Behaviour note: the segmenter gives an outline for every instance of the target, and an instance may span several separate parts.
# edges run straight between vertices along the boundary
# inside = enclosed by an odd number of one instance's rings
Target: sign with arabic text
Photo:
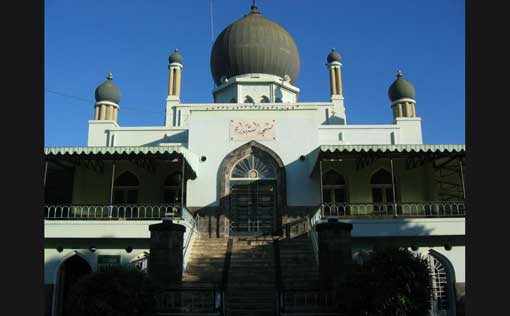
[[[230,140],[236,141],[257,140],[275,140],[275,120],[244,119],[230,120]]]

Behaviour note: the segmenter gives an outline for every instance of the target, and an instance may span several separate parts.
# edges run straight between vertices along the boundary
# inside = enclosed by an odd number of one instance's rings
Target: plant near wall
[[[154,290],[147,275],[137,270],[118,267],[103,271],[94,272],[80,279],[70,290],[70,296],[68,302],[65,307],[65,315],[80,316],[147,316],[155,314],[153,309],[155,305],[153,296]]]
[[[432,285],[427,260],[421,256],[417,256],[406,249],[392,248],[376,249],[363,265],[354,266],[341,289],[339,299],[342,303],[342,314],[353,316],[428,316],[430,311]]]

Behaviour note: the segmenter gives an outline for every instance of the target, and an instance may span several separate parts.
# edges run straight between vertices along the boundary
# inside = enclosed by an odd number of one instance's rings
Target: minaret
[[[327,62],[328,62],[327,66],[329,71],[330,77],[330,84],[331,96],[343,96],[342,85],[341,66],[342,66],[341,62],[341,57],[334,47],[327,57]]]
[[[113,82],[113,77],[111,72],[108,73],[107,80],[97,87],[95,91],[95,111],[94,120],[108,120],[113,121],[117,123],[119,107],[120,100],[121,96],[120,91],[117,87]]]
[[[181,82],[181,77],[183,66],[183,57],[176,48],[173,53],[169,57],[169,67],[168,65],[169,73],[169,77],[168,96],[175,96],[180,100]]]
[[[411,118],[416,117],[416,101],[414,100],[415,94],[415,89],[413,85],[408,81],[403,78],[403,74],[400,68],[397,72],[397,78],[390,86],[388,91],[388,95],[391,101],[391,106],[393,113],[394,121],[398,118]]]
[[[327,119],[326,118],[327,124],[346,124],[346,119],[344,103],[343,89],[342,85],[341,62],[341,57],[334,47],[327,57],[327,66],[329,71],[330,81],[330,85],[331,101],[335,106],[331,109],[331,113],[328,112],[326,115]]]

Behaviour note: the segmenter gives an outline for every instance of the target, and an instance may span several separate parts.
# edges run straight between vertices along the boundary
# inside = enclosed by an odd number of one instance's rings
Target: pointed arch
[[[449,259],[444,255],[430,248],[428,255],[429,266],[433,285],[433,298],[432,307],[436,315],[447,316],[456,316],[456,309],[455,270]]]
[[[254,103],[254,99],[252,97],[248,95],[248,96],[245,97],[244,103]]]
[[[370,183],[372,195],[372,199],[373,203],[393,203],[399,200],[399,188],[398,183],[395,177],[393,177],[393,182],[392,184],[392,180],[391,171],[389,171],[385,168],[380,168],[374,171],[370,177]],[[395,200],[393,197],[393,186],[394,184],[395,190]]]
[[[177,204],[181,203],[182,195],[182,173],[179,171],[175,171],[168,175],[165,179],[163,186],[163,199],[164,203],[174,204],[173,203]],[[184,200],[186,200],[186,191],[184,191]],[[183,187],[186,188],[186,186]]]
[[[113,204],[138,203],[138,195],[139,187],[140,183],[136,175],[129,171],[125,171],[115,178],[113,188]]]
[[[117,176],[114,182],[115,187],[116,186],[138,186],[139,182],[138,177],[131,172],[129,171],[125,171],[118,176]]]
[[[344,177],[334,169],[331,169],[324,173],[322,178],[323,190],[323,200],[324,204],[332,204],[343,203],[347,202],[347,187],[346,182]]]
[[[231,171],[235,164],[245,157],[251,155],[255,155],[270,161],[274,165],[276,172],[276,212],[273,216],[273,233],[281,233],[282,217],[287,216],[286,183],[286,178],[285,165],[279,156],[271,149],[255,141],[249,141],[226,155],[222,161],[218,170],[218,198],[220,202],[220,206],[226,217],[226,225],[229,225],[231,215],[231,209],[229,201],[231,186]]]
[[[52,309],[52,316],[59,316],[63,314],[63,309],[65,305],[65,300],[71,286],[82,277],[89,273],[93,272],[93,266],[89,260],[82,254],[77,251],[72,251],[64,256],[56,266],[53,292]],[[69,267],[76,269],[69,274]]]

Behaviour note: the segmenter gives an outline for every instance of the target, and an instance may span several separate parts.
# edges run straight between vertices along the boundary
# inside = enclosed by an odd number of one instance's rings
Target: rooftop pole
[[[465,185],[463,171],[463,166],[462,159],[459,159],[460,174],[462,185],[462,189],[463,197],[464,201],[466,199],[465,190]]]
[[[115,160],[112,160],[112,167],[111,184],[110,188],[109,205],[109,216],[111,219],[112,215],[113,195],[113,191],[115,174]]]
[[[185,179],[185,162],[184,155],[182,155],[182,161],[181,186],[181,214],[180,214],[182,217],[184,205],[184,197]]]
[[[324,216],[324,206],[323,193],[323,189],[322,172],[322,160],[323,159],[319,158],[319,167],[320,173],[319,177],[320,185],[320,190],[321,208],[321,215]]]
[[[43,188],[44,190],[46,185],[47,171],[48,165],[48,161],[45,161],[44,173],[43,180]]]
[[[394,209],[394,217],[397,217],[397,212],[396,195],[395,190],[394,175],[394,171],[393,160],[391,157],[390,159],[392,183],[392,190]]]

